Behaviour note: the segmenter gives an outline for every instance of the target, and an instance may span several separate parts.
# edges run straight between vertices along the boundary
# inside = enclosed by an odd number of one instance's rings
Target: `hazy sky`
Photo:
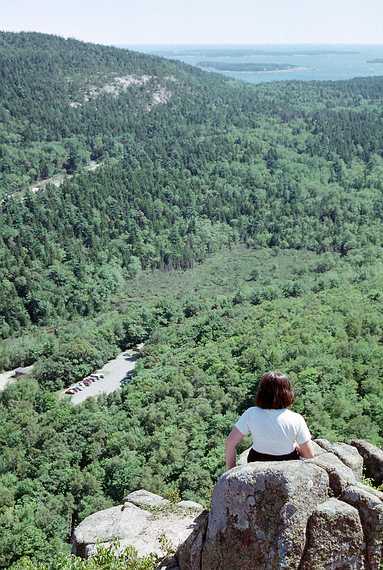
[[[0,29],[13,31],[31,30],[57,34],[95,42],[120,44],[195,43],[383,43],[383,0],[0,0]]]

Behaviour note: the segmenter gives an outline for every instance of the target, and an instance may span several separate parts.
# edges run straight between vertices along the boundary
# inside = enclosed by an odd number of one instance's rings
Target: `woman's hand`
[[[234,427],[225,442],[225,450],[226,466],[227,470],[228,470],[236,466],[236,449],[237,445],[241,442],[244,436],[238,429],[239,428]]]
[[[310,440],[301,445],[297,445],[297,450],[301,457],[306,458],[313,458],[315,455],[314,449],[311,441]]]

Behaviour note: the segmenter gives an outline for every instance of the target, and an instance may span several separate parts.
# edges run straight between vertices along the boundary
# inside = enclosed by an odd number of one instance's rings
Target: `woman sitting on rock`
[[[314,452],[311,440],[311,435],[304,419],[301,415],[288,409],[294,400],[294,393],[289,378],[277,370],[263,375],[258,387],[255,400],[256,406],[248,408],[239,418],[225,443],[227,469],[234,467],[236,463],[236,447],[246,435],[251,434],[252,440],[252,446],[248,455],[248,462],[261,461],[296,460],[301,457],[306,458],[314,457]]]

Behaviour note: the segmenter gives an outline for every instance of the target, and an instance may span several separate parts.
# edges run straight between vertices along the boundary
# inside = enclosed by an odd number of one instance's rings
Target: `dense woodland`
[[[223,440],[238,415],[251,404],[260,374],[279,367],[293,378],[297,396],[294,409],[304,414],[313,434],[335,440],[361,436],[379,445],[383,440],[383,311],[383,233],[383,77],[339,82],[290,82],[251,86],[157,57],[34,33],[0,33],[0,338],[0,369],[35,363],[33,378],[18,381],[0,394],[0,567],[17,569],[82,568],[64,557],[72,528],[88,514],[121,501],[125,493],[140,487],[169,496],[208,502],[213,483],[223,470]],[[57,397],[56,391],[83,377],[125,348],[145,340],[145,350],[133,382],[112,395],[74,407]],[[32,193],[33,183],[62,172],[66,177],[63,184]],[[94,173],[84,170],[90,159],[101,164]]]

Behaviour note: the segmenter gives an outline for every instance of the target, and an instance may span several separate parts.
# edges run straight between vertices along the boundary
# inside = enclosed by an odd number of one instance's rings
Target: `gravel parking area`
[[[95,371],[104,375],[104,379],[99,380],[81,389],[83,390],[72,395],[67,396],[74,405],[77,405],[91,397],[95,397],[104,394],[108,394],[120,389],[120,383],[127,373],[135,368],[137,355],[136,351],[129,350],[122,353],[112,360],[107,363],[100,369]]]

